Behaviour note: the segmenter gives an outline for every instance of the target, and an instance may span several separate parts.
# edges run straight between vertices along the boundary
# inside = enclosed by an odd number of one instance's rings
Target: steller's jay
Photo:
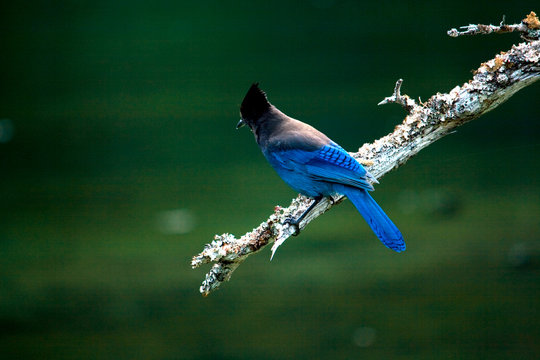
[[[367,222],[377,237],[389,248],[398,252],[404,251],[406,247],[401,233],[367,191],[375,190],[369,181],[377,182],[375,178],[341,147],[322,133],[311,126],[286,115],[269,103],[265,93],[260,89],[257,83],[251,86],[241,105],[241,118],[236,127],[248,125],[252,131],[265,157],[283,180],[296,191],[316,200],[297,220],[289,220],[288,223],[295,226],[296,233],[299,232],[299,223],[304,217],[322,198],[337,194],[345,195],[355,206]]]

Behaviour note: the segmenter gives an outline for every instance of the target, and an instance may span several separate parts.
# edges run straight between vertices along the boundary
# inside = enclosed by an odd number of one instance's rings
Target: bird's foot
[[[298,236],[300,233],[299,221],[296,219],[289,218],[284,221],[284,224],[288,224],[288,225],[293,227],[294,231],[292,234],[294,236]]]

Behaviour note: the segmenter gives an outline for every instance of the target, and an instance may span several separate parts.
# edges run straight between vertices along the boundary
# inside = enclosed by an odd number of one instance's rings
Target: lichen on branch
[[[532,41],[540,39],[540,21],[535,12],[531,11],[519,24],[512,24],[510,25],[504,24],[505,20],[503,15],[503,19],[498,26],[494,25],[474,24],[460,27],[461,31],[454,28],[447,32],[448,36],[456,37],[464,35],[472,35],[498,33],[520,32],[522,37],[526,40]]]

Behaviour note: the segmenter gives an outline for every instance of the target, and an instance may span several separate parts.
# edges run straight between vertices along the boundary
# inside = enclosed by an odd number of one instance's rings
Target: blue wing
[[[373,191],[373,187],[368,180],[376,181],[363,167],[363,166],[338,145],[334,143],[330,143],[315,151],[310,151],[295,149],[265,152],[265,154],[269,161],[282,177],[286,181],[290,184],[286,177],[290,177],[296,174],[315,181],[342,184]]]

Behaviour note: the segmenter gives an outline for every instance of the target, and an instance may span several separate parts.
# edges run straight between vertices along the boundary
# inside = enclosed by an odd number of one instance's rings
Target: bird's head
[[[250,88],[244,98],[241,105],[240,110],[241,118],[237,125],[237,129],[245,125],[247,125],[253,130],[256,125],[261,117],[270,109],[271,105],[268,101],[265,93],[259,88],[258,83],[254,83]]]

